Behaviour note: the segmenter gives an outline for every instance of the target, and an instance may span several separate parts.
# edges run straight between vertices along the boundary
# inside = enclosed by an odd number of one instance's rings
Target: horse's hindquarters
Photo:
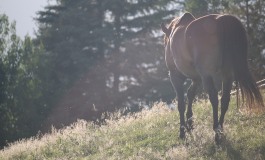
[[[221,74],[222,60],[222,56],[220,50],[218,34],[217,29],[217,24],[215,19],[216,15],[211,15],[213,16],[204,17],[194,21],[188,26],[185,33],[187,46],[193,57],[194,65],[197,71],[200,75],[201,77],[208,76],[214,76],[220,72]]]

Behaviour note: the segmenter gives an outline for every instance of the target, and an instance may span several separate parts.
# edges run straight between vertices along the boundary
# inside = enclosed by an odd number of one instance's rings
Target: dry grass
[[[179,126],[178,113],[167,108],[166,104],[160,103],[156,103],[152,109],[142,111],[142,112],[122,117],[123,116],[114,117],[104,125],[100,127],[88,122],[81,120],[62,130],[55,131],[40,138],[37,137],[17,142],[0,151],[0,159],[33,159],[37,160],[50,159],[62,160],[67,159],[130,159],[134,160],[143,159],[169,159],[167,160],[179,159],[265,159],[265,123],[264,125],[265,114],[251,115],[243,113],[235,109],[235,102],[233,101],[226,117],[225,126],[225,137],[221,146],[217,147],[214,142],[214,133],[212,130],[212,111],[210,105],[206,102],[198,102],[194,105],[195,123],[195,129],[188,135],[185,141],[178,139]]]

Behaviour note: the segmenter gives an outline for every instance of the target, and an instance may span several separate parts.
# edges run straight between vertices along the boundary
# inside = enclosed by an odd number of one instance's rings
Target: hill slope
[[[265,114],[255,115],[248,115],[241,112],[235,108],[235,103],[233,99],[225,120],[225,138],[221,147],[216,147],[214,140],[214,133],[212,130],[212,110],[209,102],[198,102],[194,105],[195,123],[195,128],[192,133],[187,135],[187,140],[183,141],[178,138],[179,124],[179,120],[177,110],[173,111],[167,108],[165,104],[161,103],[155,104],[153,108],[149,110],[145,110],[139,113],[124,117],[114,118],[108,121],[107,124],[100,127],[81,120],[65,129],[48,134],[41,138],[35,138],[19,141],[0,151],[0,159],[34,159],[38,160],[47,159],[138,159],[231,159],[265,159]]]

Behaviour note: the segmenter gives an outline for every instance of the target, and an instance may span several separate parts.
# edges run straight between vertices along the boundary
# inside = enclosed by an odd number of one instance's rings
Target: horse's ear
[[[161,26],[162,31],[166,34],[166,35],[168,38],[170,34],[170,30],[166,27],[164,23],[162,23]]]
[[[181,16],[184,17],[190,17],[195,18],[190,12],[186,12]]]
[[[180,21],[180,23],[185,22],[187,23],[188,21],[188,23],[194,20],[195,18],[191,13],[187,12],[186,12],[181,16]]]

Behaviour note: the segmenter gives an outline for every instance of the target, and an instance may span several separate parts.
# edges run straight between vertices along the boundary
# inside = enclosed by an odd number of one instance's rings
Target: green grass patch
[[[212,129],[212,110],[208,101],[198,102],[194,103],[194,109],[195,128],[191,133],[187,134],[187,140],[182,140],[178,138],[179,130],[179,119],[177,110],[170,110],[164,103],[157,103],[150,109],[134,114],[109,120],[106,124],[99,127],[91,123],[81,120],[62,130],[55,131],[40,138],[35,137],[30,139],[19,141],[0,151],[0,159],[6,160],[7,159],[13,160],[28,159],[41,160],[45,159],[49,160],[56,159],[76,159],[80,160],[87,159],[164,159],[236,159],[240,160],[245,159],[265,159],[265,122],[264,124],[265,114],[245,114],[236,109],[235,101],[233,99],[225,119],[224,132],[224,137],[222,145],[217,147],[214,142],[214,133]]]

